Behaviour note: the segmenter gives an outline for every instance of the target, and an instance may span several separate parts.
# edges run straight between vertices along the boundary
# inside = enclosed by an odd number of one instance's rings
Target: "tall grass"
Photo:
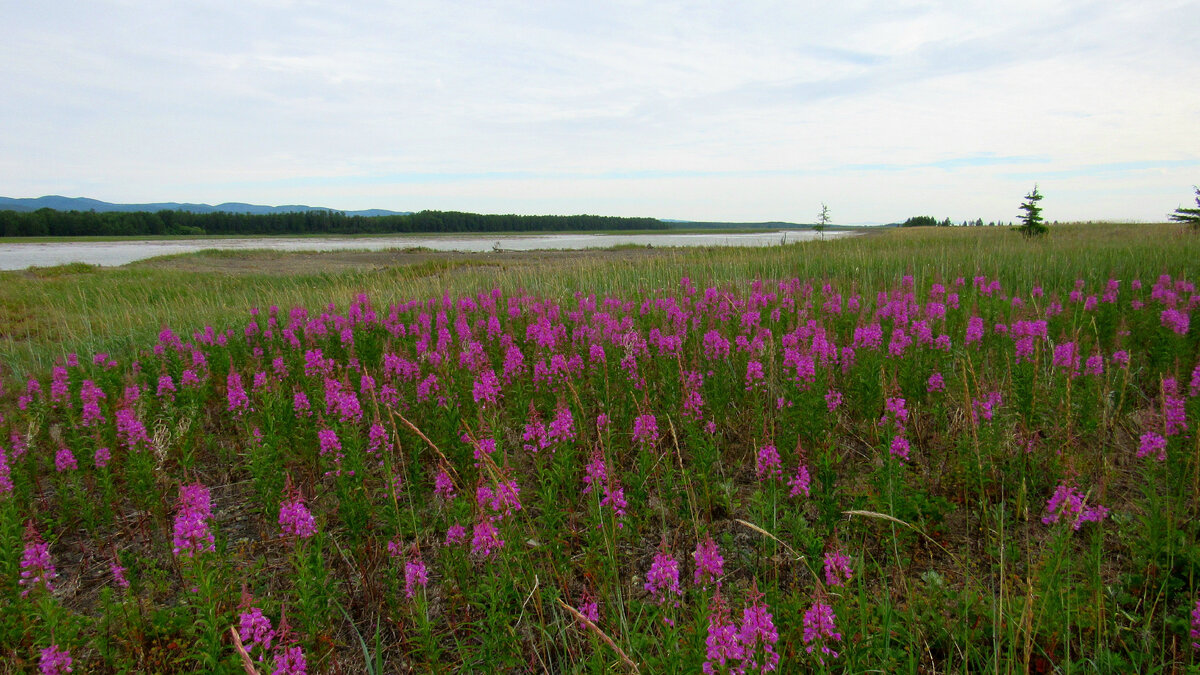
[[[117,351],[144,343],[166,325],[187,329],[230,322],[250,307],[316,305],[351,297],[356,293],[395,298],[464,293],[485,286],[523,289],[552,297],[567,297],[578,291],[602,294],[666,287],[686,275],[710,285],[754,277],[818,279],[875,288],[908,273],[920,282],[978,273],[1024,287],[1039,283],[1057,287],[1099,269],[1120,280],[1191,269],[1200,257],[1200,239],[1174,225],[1061,225],[1040,241],[1027,241],[1008,228],[919,228],[878,231],[846,239],[795,243],[780,247],[672,249],[624,257],[620,252],[585,252],[559,259],[530,253],[530,262],[496,261],[487,255],[418,256],[419,262],[378,269],[342,270],[323,268],[306,255],[304,265],[290,270],[285,262],[300,255],[275,252],[237,252],[245,267],[222,273],[187,272],[141,263],[111,269],[74,265],[23,272],[0,272],[0,358],[14,374],[42,371],[67,354]],[[256,272],[255,259],[272,259],[272,273]]]

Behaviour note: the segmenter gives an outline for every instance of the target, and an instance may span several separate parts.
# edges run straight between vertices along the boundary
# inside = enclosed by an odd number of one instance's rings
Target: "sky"
[[[491,1],[93,0],[78,2],[0,0],[6,38],[0,42],[0,196],[31,197],[52,194],[127,203],[160,201],[316,205],[339,209],[456,210],[490,213],[618,215],[698,220],[813,222],[825,203],[835,223],[888,223],[923,214],[956,220],[1017,220],[1019,203],[1037,183],[1046,220],[1162,220],[1178,206],[1191,206],[1200,174],[1200,42],[1196,40],[1200,2],[985,1],[585,2]]]

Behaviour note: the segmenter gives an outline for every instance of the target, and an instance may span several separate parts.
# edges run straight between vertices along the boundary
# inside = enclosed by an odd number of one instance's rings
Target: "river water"
[[[391,235],[360,237],[262,237],[158,240],[41,242],[0,243],[0,270],[19,270],[34,266],[53,266],[76,262],[107,266],[116,266],[153,257],[210,249],[304,251],[378,250],[420,247],[441,251],[482,252],[495,250],[522,251],[545,249],[572,249],[605,248],[624,244],[660,247],[702,246],[768,246],[812,240],[821,237],[831,239],[855,234],[847,231],[826,232],[822,235],[808,230],[785,230],[759,233],[631,234],[556,234],[513,236],[443,236]]]

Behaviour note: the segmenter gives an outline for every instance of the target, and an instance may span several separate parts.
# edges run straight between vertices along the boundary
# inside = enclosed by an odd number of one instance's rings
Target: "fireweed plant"
[[[1018,288],[984,275],[943,277],[902,276],[878,287],[792,277],[707,285],[697,277],[632,294],[535,294],[508,287],[409,299],[356,296],[343,306],[253,308],[236,326],[164,327],[155,342],[121,353],[71,355],[40,376],[0,383],[0,660],[44,672],[245,672],[243,657],[260,673],[376,670],[731,672],[1038,670],[1139,672],[1200,665],[1200,435],[1200,339],[1192,322],[1200,297],[1189,277],[1092,278]]]

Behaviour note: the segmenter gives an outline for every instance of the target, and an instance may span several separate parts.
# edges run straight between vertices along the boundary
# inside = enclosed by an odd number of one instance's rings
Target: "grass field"
[[[1176,672],[1196,668],[1200,622],[1200,338],[1194,325],[1200,238],[1176,225],[1063,225],[1029,242],[1007,228],[910,229],[778,247],[467,254],[408,251],[326,253],[208,252],[106,269],[77,265],[0,274],[0,604],[0,674],[71,659],[77,672],[297,672],[301,660],[310,672],[814,672]]]

